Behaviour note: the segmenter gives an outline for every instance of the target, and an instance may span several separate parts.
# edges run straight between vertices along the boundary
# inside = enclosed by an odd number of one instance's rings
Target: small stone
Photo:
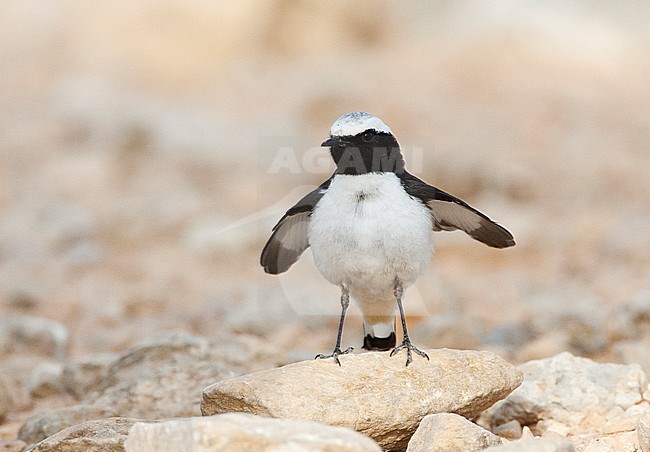
[[[1,378],[0,381],[0,424],[5,417],[12,408],[12,400],[8,390]]]
[[[521,383],[521,373],[513,366],[489,352],[464,351],[440,349],[427,351],[430,361],[416,355],[412,363],[406,368],[404,353],[392,357],[387,353],[378,352],[342,355],[340,367],[332,359],[303,361],[278,368],[257,372],[217,383],[204,390],[201,411],[205,416],[230,412],[246,412],[271,417],[297,419],[320,422],[330,425],[350,427],[374,439],[385,449],[403,449],[425,415],[449,411],[472,418],[508,394]]]
[[[45,439],[32,447],[29,452],[52,452],[56,451],[67,452],[125,452],[124,443],[129,432],[133,425],[141,420],[126,418],[114,417],[110,418],[89,421],[69,427]]]
[[[528,426],[524,426],[522,429],[522,435],[521,437],[522,439],[533,438],[535,437],[531,430]]]
[[[566,332],[560,331],[554,331],[544,334],[525,344],[521,348],[517,353],[517,358],[521,361],[527,361],[537,359],[541,359],[553,356],[566,350],[569,348],[569,336]]]
[[[637,437],[636,432],[632,431],[633,432],[624,432],[601,436],[596,438],[580,437],[573,437],[577,449],[582,452],[636,452],[640,450]]]
[[[0,356],[12,354],[22,354],[33,355],[61,360],[66,356],[68,345],[68,333],[66,328],[57,322],[44,318],[28,316],[4,316],[0,321]]]
[[[380,452],[380,448],[374,441],[350,429],[339,427],[333,427],[312,422],[283,419],[271,419],[243,413],[231,413],[207,417],[199,417],[180,419],[174,419],[157,423],[135,423],[125,443],[125,449],[131,452],[207,452],[215,450],[253,450],[321,451]]]
[[[584,355],[592,355],[602,351],[608,344],[608,335],[606,329],[602,327],[606,322],[606,313],[602,310],[595,310],[583,307],[576,310],[576,312],[569,312],[554,319],[569,336],[569,341],[570,349],[577,354]]]
[[[11,441],[0,441],[0,452],[23,452],[27,450],[27,445],[25,442],[18,440]]]
[[[495,427],[493,430],[493,433],[503,438],[510,440],[514,440],[518,439],[522,437],[522,427],[517,420],[512,420],[510,421]]]
[[[32,408],[33,401],[26,384],[30,379],[34,369],[42,362],[42,359],[31,356],[21,356],[13,355],[4,360],[0,360],[0,386],[4,386],[5,398],[5,404],[9,401],[11,402],[10,406],[12,411],[26,411]],[[0,388],[0,395],[3,391]]]
[[[27,383],[27,388],[29,391],[31,396],[37,398],[43,398],[64,392],[64,388],[62,380],[63,370],[63,364],[57,362],[49,361],[39,364],[33,371],[29,381]]]
[[[600,439],[597,439],[590,442],[580,443],[581,445],[580,452],[612,452],[612,449],[605,443],[600,441]],[[619,452],[621,451],[616,451]]]
[[[210,341],[208,352],[207,359],[224,363],[239,374],[277,367],[287,362],[283,352],[279,352],[275,346],[257,336],[246,334],[240,334],[233,336],[229,336],[225,339],[215,339]]]
[[[425,416],[418,427],[408,444],[407,452],[426,452],[465,451],[483,449],[488,447],[502,444],[503,440],[497,436],[459,415],[448,413],[440,413]]]
[[[571,432],[571,428],[563,423],[558,421],[554,419],[544,419],[537,422],[536,429],[539,435],[542,436],[548,437],[551,433],[565,437]]]
[[[18,439],[24,441],[29,444],[33,444],[53,435],[58,432],[71,426],[91,420],[106,418],[116,415],[116,411],[111,407],[83,405],[78,405],[58,409],[39,412],[33,415],[25,421],[18,434]]]
[[[62,382],[65,390],[77,398],[81,399],[98,388],[110,364],[114,362],[118,355],[111,354],[102,354],[98,355],[93,355],[75,359],[65,362],[63,369]]]
[[[580,423],[580,429],[583,431],[597,431],[601,426],[606,424],[607,420],[606,416],[602,413],[594,411],[590,411]]]
[[[650,336],[644,338],[640,338],[636,340],[621,342],[614,344],[614,349],[618,358],[624,363],[636,363],[641,365],[646,372],[650,372]]]
[[[559,433],[553,430],[547,430],[542,436],[542,438],[546,439],[559,440],[566,440],[567,438],[566,436]]]
[[[630,431],[634,431],[639,423],[639,419],[638,417],[622,415],[609,420],[605,424],[601,430],[604,434],[609,434]]]
[[[484,449],[485,452],[566,452],[575,452],[575,447],[570,441],[566,440],[539,438],[526,438],[506,443],[499,446]]]
[[[481,323],[459,314],[455,313],[441,316],[432,316],[420,323],[416,325],[413,329],[412,337],[420,337],[422,345],[428,348],[434,348],[453,347],[459,349],[477,349],[480,345]]]
[[[639,424],[636,429],[639,445],[643,452],[650,452],[650,414],[646,414],[641,420]]]
[[[18,310],[25,311],[29,311],[34,309],[41,303],[40,298],[37,293],[29,290],[15,290],[7,294],[7,298],[6,302],[9,307]]]

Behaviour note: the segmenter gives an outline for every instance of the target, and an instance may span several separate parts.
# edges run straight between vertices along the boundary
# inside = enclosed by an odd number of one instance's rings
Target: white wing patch
[[[489,246],[497,248],[503,248],[513,246],[515,242],[512,236],[506,229],[480,214],[467,206],[451,201],[437,200],[433,199],[426,202],[430,209],[434,224],[432,228],[436,231],[451,231],[457,229],[464,231],[473,238],[484,243]]]
[[[289,269],[298,259],[305,250],[309,247],[308,232],[310,210],[293,215],[287,217],[278,224],[262,253],[262,262],[266,272],[274,274],[282,273]]]
[[[430,200],[428,204],[431,210],[434,221],[434,230],[452,230],[459,229],[468,233],[479,228],[482,217],[460,205],[453,202],[434,200]]]
[[[282,248],[293,251],[302,252],[309,246],[308,235],[309,212],[304,212],[287,218],[278,228],[276,236],[282,243]]]

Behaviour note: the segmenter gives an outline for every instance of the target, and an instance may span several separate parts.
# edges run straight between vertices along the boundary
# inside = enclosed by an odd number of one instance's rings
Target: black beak
[[[320,145],[323,147],[330,147],[336,145],[336,144],[341,142],[341,138],[339,137],[334,136],[329,138]]]

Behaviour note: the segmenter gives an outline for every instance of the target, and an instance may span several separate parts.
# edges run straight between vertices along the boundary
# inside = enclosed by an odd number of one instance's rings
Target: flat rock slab
[[[374,439],[385,449],[403,449],[421,421],[428,414],[449,412],[472,418],[509,394],[521,384],[523,376],[519,370],[494,354],[486,352],[441,349],[427,351],[431,361],[415,356],[412,364],[405,368],[405,353],[392,357],[386,352],[342,355],[340,367],[331,359],[299,362],[279,368],[262,371],[215,383],[204,390],[201,408],[203,416],[232,412],[245,412],[267,417],[306,420],[337,426],[349,427]]]
[[[324,425],[311,422],[281,419],[272,419],[241,413],[231,413],[211,417],[174,419],[158,423],[135,423],[124,445],[127,452],[177,452],[242,451],[279,451],[283,450],[297,452],[337,451],[346,452],[381,452],[380,447],[369,438],[349,429]]]

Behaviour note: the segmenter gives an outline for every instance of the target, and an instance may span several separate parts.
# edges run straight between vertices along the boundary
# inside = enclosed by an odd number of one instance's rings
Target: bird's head
[[[398,173],[404,171],[404,161],[397,141],[393,135],[391,129],[380,119],[365,112],[354,112],[343,115],[335,121],[330,130],[330,137],[322,145],[330,148],[331,154],[337,166],[336,172],[342,174],[364,174],[374,172],[391,172]]]

